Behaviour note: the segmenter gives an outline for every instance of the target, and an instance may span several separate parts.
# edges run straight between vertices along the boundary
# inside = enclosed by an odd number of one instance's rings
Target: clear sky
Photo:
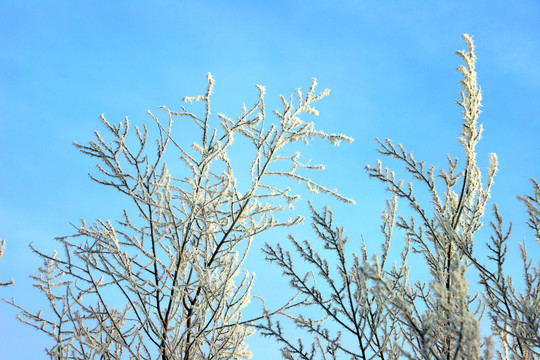
[[[480,165],[485,169],[490,151],[498,154],[500,164],[492,199],[499,204],[504,218],[515,222],[514,244],[528,238],[532,257],[540,258],[540,250],[531,243],[531,234],[523,225],[526,211],[514,196],[531,192],[529,177],[540,179],[540,100],[540,2],[534,1],[286,1],[91,1],[0,1],[0,161],[2,172],[0,183],[0,237],[8,242],[0,263],[0,282],[13,278],[17,285],[0,289],[0,297],[13,298],[33,312],[47,305],[41,293],[32,288],[29,277],[42,263],[27,247],[30,242],[44,251],[55,249],[54,237],[72,233],[69,223],[78,223],[79,219],[117,219],[122,207],[121,197],[90,181],[86,174],[95,170],[95,162],[78,153],[71,142],[87,143],[95,129],[103,130],[97,116],[103,113],[114,124],[126,116],[138,124],[149,120],[144,111],[163,105],[178,110],[183,96],[200,94],[206,89],[206,73],[211,71],[216,81],[213,109],[235,118],[240,112],[242,102],[255,103],[257,92],[254,84],[266,85],[269,106],[277,105],[278,95],[309,87],[312,76],[318,79],[320,89],[331,88],[331,95],[319,103],[320,116],[313,119],[319,128],[328,132],[342,132],[354,138],[355,143],[334,148],[320,141],[299,150],[307,157],[327,165],[327,170],[313,178],[357,201],[356,205],[343,205],[321,195],[315,199],[317,206],[329,203],[349,235],[351,250],[358,249],[360,234],[367,240],[369,252],[378,252],[380,215],[386,196],[382,185],[368,178],[363,167],[376,161],[374,137],[389,138],[404,145],[419,159],[444,168],[447,153],[463,158],[457,139],[461,125],[460,109],[457,104],[460,77],[455,68],[462,63],[453,51],[466,48],[460,34],[472,34],[477,47],[479,81],[484,93],[482,121],[486,132],[478,148]],[[4,303],[0,304],[0,360],[44,358],[43,347],[49,345],[45,337],[15,320],[15,311]],[[285,234],[277,232],[256,241],[245,267],[258,274],[254,294],[269,296],[288,285],[275,268],[260,261],[259,249],[264,241],[286,243]],[[249,340],[255,359],[276,359],[278,344],[255,336]],[[307,225],[291,231],[300,239],[314,237]],[[305,200],[314,197],[296,185]],[[178,129],[178,136],[191,134]]]

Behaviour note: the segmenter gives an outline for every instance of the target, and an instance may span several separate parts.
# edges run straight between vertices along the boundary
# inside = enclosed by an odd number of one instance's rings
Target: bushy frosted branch
[[[300,198],[284,185],[274,185],[268,180],[275,176],[290,178],[305,184],[309,189],[326,193],[346,202],[352,201],[308,178],[302,171],[319,170],[325,167],[302,162],[298,153],[285,149],[285,145],[301,141],[307,143],[316,137],[328,140],[334,145],[353,140],[345,135],[327,134],[316,129],[313,123],[302,120],[303,113],[317,115],[312,104],[328,94],[328,90],[315,95],[315,79],[305,97],[297,90],[297,102],[283,100],[283,111],[275,111],[278,121],[272,124],[266,117],[263,86],[257,86],[260,96],[251,108],[243,106],[241,115],[233,120],[220,113],[216,125],[209,109],[215,80],[208,74],[208,86],[204,95],[183,98],[185,102],[204,102],[204,114],[199,116],[182,107],[178,113],[161,106],[166,118],[165,123],[148,110],[148,114],[156,125],[155,152],[148,152],[149,131],[146,125],[132,129],[129,119],[113,126],[102,114],[100,119],[107,131],[106,137],[95,131],[95,139],[87,145],[74,144],[82,153],[97,159],[97,175],[90,175],[92,180],[117,190],[132,200],[132,208],[123,212],[123,217],[115,222],[99,220],[90,225],[83,220],[73,236],[56,238],[63,247],[63,258],[48,255],[32,248],[45,261],[39,276],[34,276],[35,285],[49,300],[51,314],[32,314],[13,302],[7,302],[21,310],[22,321],[48,334],[56,343],[48,353],[55,359],[79,358],[90,359],[96,358],[179,359],[246,359],[252,357],[245,340],[255,331],[251,322],[263,318],[245,319],[241,311],[249,304],[254,277],[242,268],[254,236],[275,227],[295,226],[303,217],[282,220],[275,215],[284,208],[279,202],[291,205]],[[239,189],[229,155],[231,146],[237,136],[247,138],[252,147],[251,181],[245,189]],[[192,119],[202,136],[188,148],[172,137],[173,119],[181,117]],[[182,176],[175,177],[165,159],[166,153],[174,153],[186,170]],[[299,304],[290,302],[275,311],[279,312]],[[284,165],[291,170],[282,171]],[[115,309],[121,304],[124,310]]]
[[[462,108],[462,127],[459,139],[464,151],[464,165],[448,156],[448,170],[437,170],[417,160],[401,145],[394,145],[390,140],[378,141],[378,153],[396,160],[403,165],[405,172],[414,181],[407,183],[378,160],[376,166],[366,166],[369,176],[383,182],[392,196],[382,216],[382,253],[369,261],[363,238],[360,255],[352,254],[353,264],[349,267],[345,247],[347,241],[342,228],[333,226],[332,213],[326,209],[321,212],[313,210],[312,221],[315,232],[327,252],[334,255],[336,267],[333,271],[328,257],[320,255],[309,241],[299,242],[290,237],[298,257],[311,266],[314,272],[301,275],[295,265],[294,257],[279,244],[265,247],[266,258],[280,267],[292,286],[305,296],[309,312],[293,315],[289,313],[283,314],[294,320],[297,327],[314,336],[309,352],[301,341],[292,342],[282,329],[280,322],[270,318],[261,326],[265,335],[273,337],[283,345],[283,356],[288,359],[341,358],[364,359],[516,359],[531,359],[539,357],[540,317],[540,263],[534,268],[524,244],[520,246],[523,263],[525,291],[517,295],[510,277],[504,275],[503,267],[510,230],[504,230],[502,220],[495,206],[495,223],[490,223],[494,233],[487,245],[491,253],[487,260],[494,264],[493,268],[477,258],[474,251],[476,233],[481,227],[497,168],[496,154],[489,154],[490,163],[483,182],[482,173],[476,162],[476,146],[482,135],[482,126],[478,124],[482,96],[476,77],[474,46],[470,36],[463,35],[468,50],[456,52],[465,63],[458,68],[463,77],[458,105]],[[534,194],[518,197],[525,203],[529,217],[528,225],[534,232],[536,240],[540,245],[540,187],[533,179]],[[387,266],[391,239],[396,231],[403,236],[404,244],[399,265]],[[416,267],[424,260],[431,282],[409,280],[409,265],[411,249]],[[471,270],[477,270],[484,290],[482,294],[471,292],[467,272]],[[493,335],[482,339],[479,323],[486,311],[492,324]],[[409,205],[413,215],[407,218],[396,213],[398,199]],[[312,314],[315,308],[327,317],[315,319]],[[427,192],[429,204],[422,203],[426,193],[419,195],[417,187]],[[337,336],[330,336],[330,321]],[[352,335],[348,341],[343,341],[343,333]],[[494,344],[493,337],[501,340]]]

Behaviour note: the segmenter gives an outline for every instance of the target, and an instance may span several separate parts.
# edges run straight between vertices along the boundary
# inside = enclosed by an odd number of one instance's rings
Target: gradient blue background
[[[0,280],[14,279],[17,285],[0,289],[0,297],[12,298],[33,312],[46,306],[44,297],[32,287],[29,277],[42,263],[27,247],[30,242],[45,252],[57,247],[53,237],[72,233],[71,221],[117,218],[126,202],[119,195],[90,181],[86,174],[95,170],[95,162],[78,153],[71,142],[87,143],[94,129],[103,130],[97,116],[104,113],[113,124],[128,116],[136,125],[149,120],[144,111],[164,105],[178,110],[183,96],[201,94],[206,88],[206,73],[211,71],[216,81],[213,110],[234,117],[240,113],[241,103],[253,104],[256,100],[255,84],[266,85],[269,109],[277,106],[278,94],[286,95],[298,87],[307,90],[313,76],[319,80],[319,89],[330,88],[332,94],[317,105],[322,115],[313,119],[319,128],[328,132],[342,132],[355,138],[355,143],[334,148],[320,141],[299,149],[305,158],[326,164],[328,169],[312,178],[358,201],[356,205],[343,205],[327,197],[315,197],[296,185],[304,200],[313,198],[317,205],[330,204],[350,237],[350,251],[357,251],[361,234],[366,240],[370,253],[379,251],[379,227],[385,196],[383,185],[368,179],[363,167],[376,161],[374,137],[389,138],[406,146],[418,159],[445,168],[447,153],[463,158],[457,139],[460,131],[460,109],[452,100],[458,98],[460,75],[455,69],[462,62],[453,51],[466,48],[460,34],[473,34],[477,47],[479,81],[484,95],[481,121],[486,129],[479,147],[479,164],[485,169],[490,151],[498,154],[500,164],[492,199],[498,203],[505,219],[514,221],[513,251],[523,238],[528,243],[533,258],[538,259],[540,254],[524,224],[526,215],[515,194],[530,193],[529,177],[540,179],[540,120],[540,4],[536,1],[272,1],[144,2],[0,1],[0,237],[7,240],[6,253],[0,261]],[[0,303],[0,359],[44,359],[43,347],[50,345],[46,337],[16,321],[14,308]],[[258,250],[265,241],[286,243],[285,232],[275,232],[256,239],[245,268],[258,274],[253,294],[263,295],[271,303],[289,287],[277,268],[263,262]],[[255,359],[273,359],[279,356],[275,341],[254,336],[248,340]],[[307,223],[292,231],[299,240],[314,236]],[[176,134],[189,140],[191,124],[177,122]],[[520,269],[515,250],[509,268]],[[298,204],[296,212],[303,212],[306,205]],[[394,246],[400,248],[398,236]]]

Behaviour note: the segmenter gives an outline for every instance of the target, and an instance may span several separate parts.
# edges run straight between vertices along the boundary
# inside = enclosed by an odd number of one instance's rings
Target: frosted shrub
[[[511,226],[505,226],[495,204],[487,259],[477,257],[477,233],[482,226],[497,167],[497,156],[489,154],[490,164],[484,175],[476,163],[476,147],[483,131],[478,122],[482,95],[476,79],[473,39],[464,34],[468,49],[457,53],[465,63],[458,68],[463,77],[460,101],[463,119],[459,140],[464,152],[462,164],[449,156],[446,171],[428,167],[399,145],[394,145],[390,140],[378,141],[378,153],[397,160],[416,184],[404,182],[378,160],[376,165],[366,167],[369,176],[384,183],[391,196],[383,213],[381,255],[369,256],[362,238],[359,253],[349,253],[344,229],[334,224],[332,211],[311,208],[312,225],[328,256],[319,254],[309,241],[300,242],[289,236],[299,258],[311,265],[313,272],[300,273],[294,257],[279,244],[263,247],[267,259],[279,266],[299,295],[288,303],[267,309],[263,300],[263,315],[248,320],[241,314],[250,301],[253,276],[241,268],[255,236],[272,228],[293,226],[303,221],[301,216],[283,221],[274,215],[300,198],[281,182],[277,185],[269,179],[280,177],[303,183],[310,191],[326,193],[348,203],[353,201],[309,179],[304,173],[324,166],[301,162],[299,154],[288,149],[290,143],[307,142],[318,136],[336,145],[353,140],[345,135],[327,135],[299,117],[304,113],[318,115],[312,104],[328,94],[328,90],[315,94],[315,80],[305,96],[297,89],[295,101],[281,97],[282,111],[275,111],[276,123],[267,120],[264,100],[265,88],[258,85],[259,97],[250,109],[243,105],[241,115],[234,120],[218,113],[216,126],[209,110],[214,81],[209,73],[206,94],[183,98],[185,102],[201,102],[205,110],[201,117],[181,106],[181,112],[162,107],[165,123],[148,111],[157,131],[155,151],[148,152],[148,127],[131,129],[128,119],[114,126],[101,116],[111,141],[96,132],[94,141],[76,147],[84,154],[97,159],[99,175],[90,175],[95,182],[116,189],[133,203],[116,222],[98,220],[89,225],[83,220],[72,236],[57,238],[64,257],[31,249],[45,261],[33,284],[48,298],[49,310],[34,314],[12,301],[5,301],[21,310],[20,320],[50,336],[53,346],[45,350],[51,359],[247,359],[251,357],[246,340],[256,330],[279,341],[284,359],[540,359],[540,262],[533,263],[524,245],[520,245],[524,274],[524,290],[520,294],[503,270]],[[245,138],[252,148],[247,185],[240,190],[229,153],[235,137]],[[540,186],[532,179],[533,194],[519,197],[526,207],[529,226],[540,246]],[[189,118],[201,134],[199,141],[186,148],[172,134],[173,119]],[[424,264],[430,281],[411,280],[408,260]],[[390,247],[396,234],[403,237],[399,263],[389,264]],[[292,338],[281,325],[287,318],[307,334],[303,339]],[[474,293],[466,273],[478,274],[481,293]],[[409,205],[413,215],[406,217],[397,212],[398,201]],[[416,189],[423,188],[429,199],[429,206],[422,205]],[[482,334],[481,320],[491,323],[491,334]],[[172,167],[165,162],[166,153],[178,160]],[[185,172],[176,174],[181,163]],[[310,335],[311,345],[303,344]]]

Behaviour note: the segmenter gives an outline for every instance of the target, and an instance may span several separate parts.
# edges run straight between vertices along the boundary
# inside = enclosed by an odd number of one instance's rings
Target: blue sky
[[[358,201],[356,205],[343,205],[322,196],[315,198],[297,186],[304,199],[330,205],[350,236],[351,251],[356,249],[363,234],[371,252],[378,252],[380,215],[386,196],[382,185],[368,179],[363,166],[376,163],[375,138],[390,138],[430,164],[444,168],[447,153],[463,158],[457,139],[461,124],[460,110],[454,101],[458,96],[460,75],[454,69],[462,63],[453,51],[466,48],[460,34],[472,34],[477,47],[479,81],[484,95],[481,119],[486,131],[478,148],[480,165],[486,168],[490,151],[498,154],[500,164],[492,199],[498,204],[505,219],[514,221],[514,243],[532,237],[523,224],[526,212],[515,196],[530,192],[529,177],[540,179],[539,145],[540,123],[540,4],[536,1],[286,1],[130,2],[0,1],[0,161],[3,175],[0,182],[0,237],[8,242],[0,263],[0,280],[14,279],[17,286],[0,289],[0,297],[12,298],[34,312],[45,306],[44,297],[32,288],[28,274],[36,273],[41,261],[27,248],[30,242],[44,251],[55,249],[54,237],[71,233],[70,221],[117,218],[122,208],[122,197],[91,182],[86,174],[95,170],[95,162],[78,153],[71,142],[87,143],[95,129],[103,130],[97,116],[103,113],[113,124],[128,116],[137,124],[149,120],[144,111],[164,105],[177,110],[184,96],[201,94],[206,88],[206,72],[211,72],[216,81],[213,109],[235,118],[241,111],[241,102],[254,103],[257,95],[255,84],[266,85],[268,106],[277,106],[278,94],[287,95],[296,88],[308,89],[312,76],[318,79],[320,90],[331,88],[331,95],[318,103],[317,127],[328,132],[342,132],[356,139],[353,144],[333,148],[319,141],[299,150],[307,157],[327,165],[325,172],[313,176],[316,180]],[[13,308],[0,304],[0,359],[31,359],[43,357],[47,339],[16,321]],[[285,234],[277,232],[256,241],[246,267],[258,274],[254,294],[271,295],[275,289],[288,286],[277,269],[262,262],[258,250],[264,241],[286,241]],[[276,358],[278,345],[254,336],[250,341],[255,360]],[[313,237],[307,225],[293,230],[298,239]],[[538,260],[540,253],[529,240],[530,255]],[[179,136],[190,136],[180,128]]]

